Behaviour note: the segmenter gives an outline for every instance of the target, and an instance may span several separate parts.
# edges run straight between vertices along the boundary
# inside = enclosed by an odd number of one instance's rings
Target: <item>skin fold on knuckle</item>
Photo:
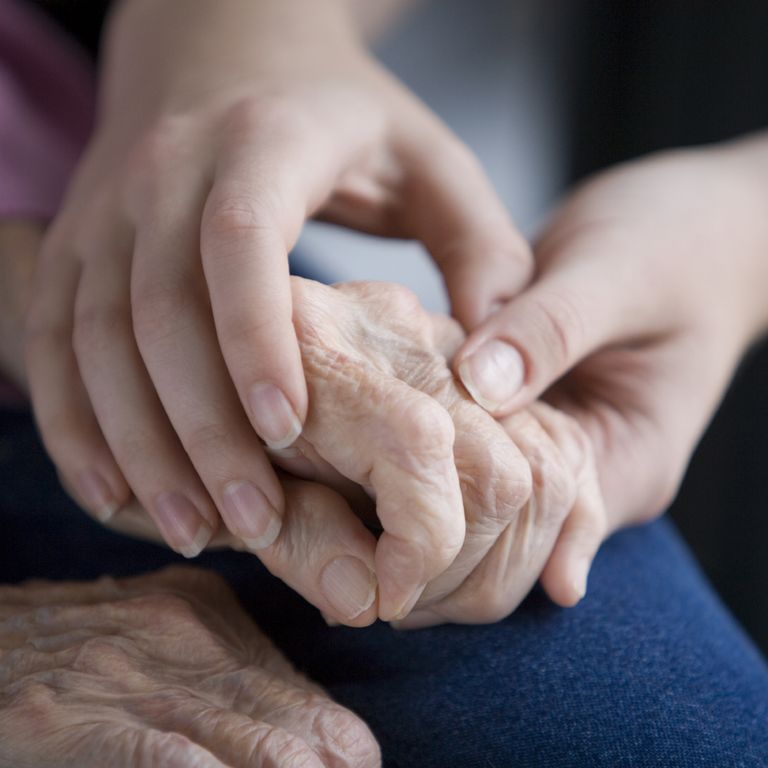
[[[474,404],[464,402],[458,407],[465,412],[456,426],[462,438],[456,445],[456,467],[459,475],[468,527],[474,532],[496,533],[514,520],[515,516],[528,500],[532,492],[533,482],[530,466],[510,438],[488,414]],[[472,425],[472,429],[462,429],[461,424]]]
[[[324,697],[316,697],[320,700],[313,718],[313,728],[319,745],[314,749],[322,754],[326,761],[341,768],[379,768],[381,761],[381,753],[377,742],[368,726],[356,715]]]

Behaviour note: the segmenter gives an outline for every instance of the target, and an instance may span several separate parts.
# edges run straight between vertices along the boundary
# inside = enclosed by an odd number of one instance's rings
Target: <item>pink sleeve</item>
[[[15,0],[0,0],[0,217],[18,217],[51,218],[58,208],[69,177],[91,131],[95,97],[94,72],[84,53],[40,12]]]
[[[84,53],[40,12],[15,0],[0,0],[0,218],[29,218],[50,219],[59,207],[66,185],[92,129],[95,97],[95,84],[93,68]],[[21,392],[0,377],[0,407],[12,407],[25,403]]]

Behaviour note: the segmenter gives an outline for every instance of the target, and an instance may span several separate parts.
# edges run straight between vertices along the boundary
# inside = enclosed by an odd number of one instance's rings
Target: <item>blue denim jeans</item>
[[[559,610],[537,591],[508,619],[492,626],[446,626],[404,634],[381,624],[365,629],[327,628],[316,611],[267,573],[254,556],[235,553],[204,554],[197,563],[223,573],[257,621],[297,665],[368,722],[381,743],[387,768],[660,767],[768,767],[768,669],[764,660],[711,591],[670,523],[662,521],[616,535],[605,544],[594,565],[588,597],[575,609]],[[111,534],[81,514],[60,490],[27,414],[0,413],[0,583],[32,577],[78,578],[139,573],[180,560],[166,549]]]

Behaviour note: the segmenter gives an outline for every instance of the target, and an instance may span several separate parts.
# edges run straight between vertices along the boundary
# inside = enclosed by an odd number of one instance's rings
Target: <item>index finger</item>
[[[216,167],[216,175],[203,212],[201,238],[202,262],[211,302],[217,334],[225,361],[242,403],[256,432],[272,448],[289,446],[300,435],[307,408],[307,394],[299,349],[292,322],[292,300],[289,280],[288,253],[295,244],[307,215],[330,193],[339,161],[315,134],[270,123],[246,108],[236,113],[224,134],[223,148]]]

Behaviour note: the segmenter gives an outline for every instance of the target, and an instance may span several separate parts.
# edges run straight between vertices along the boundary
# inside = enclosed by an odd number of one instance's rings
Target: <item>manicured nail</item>
[[[273,544],[281,530],[282,521],[277,511],[269,502],[264,494],[250,482],[238,481],[230,483],[225,487],[223,497],[223,511],[226,523],[231,532],[240,537],[250,550],[260,550]]]
[[[177,492],[166,492],[159,495],[155,500],[156,521],[164,538],[171,547],[187,558],[193,558],[200,554],[212,537],[213,531],[193,504],[186,496]]]
[[[524,364],[520,353],[511,345],[499,340],[494,339],[487,342],[460,364],[459,375],[465,387],[476,402],[488,411],[495,411],[513,397],[524,383]]]
[[[77,474],[77,482],[80,495],[101,523],[107,523],[114,515],[120,506],[114,498],[108,485],[101,475],[92,470],[86,470]]]
[[[273,384],[268,382],[261,382],[252,387],[249,397],[249,404],[253,421],[257,432],[269,447],[275,449],[283,449],[292,444],[300,436],[302,428],[300,420],[282,391]]]
[[[346,620],[353,620],[368,609],[375,601],[377,581],[373,573],[360,559],[350,556],[341,556],[328,563],[323,570],[320,577],[320,587],[322,592],[331,605],[335,608],[338,614]]]

